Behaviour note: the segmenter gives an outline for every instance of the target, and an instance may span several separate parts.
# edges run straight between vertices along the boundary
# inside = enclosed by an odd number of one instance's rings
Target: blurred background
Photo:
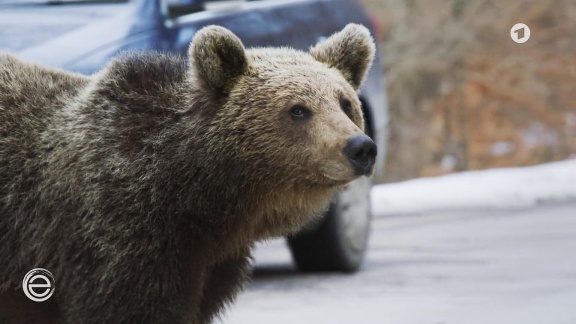
[[[408,0],[360,0],[381,27],[380,43],[389,99],[390,115],[389,152],[385,175],[380,181],[390,182],[424,176],[434,176],[457,171],[532,165],[571,158],[576,154],[576,33],[576,4],[570,0],[541,1],[439,0],[428,1]],[[510,27],[519,22],[527,24],[532,31],[530,40],[522,45],[512,42],[509,33]]]

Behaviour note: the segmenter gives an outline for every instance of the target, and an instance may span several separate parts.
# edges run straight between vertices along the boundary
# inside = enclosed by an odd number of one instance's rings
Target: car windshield
[[[124,3],[130,0],[0,0],[0,5],[44,5],[42,4],[50,5],[54,5],[77,4],[87,4],[91,3],[95,4],[110,3]]]
[[[138,1],[106,1],[102,0],[64,1],[42,0],[0,0],[0,51],[6,50],[16,52],[37,46],[45,41],[50,40],[92,24],[100,22],[112,17],[120,15],[130,9],[131,4]]]

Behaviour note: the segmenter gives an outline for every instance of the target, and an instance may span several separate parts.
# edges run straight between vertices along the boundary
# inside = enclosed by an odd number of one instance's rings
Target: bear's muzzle
[[[377,147],[371,138],[365,135],[357,136],[348,139],[346,147],[344,148],[344,152],[348,159],[352,164],[357,175],[370,175],[372,171],[377,153]]]

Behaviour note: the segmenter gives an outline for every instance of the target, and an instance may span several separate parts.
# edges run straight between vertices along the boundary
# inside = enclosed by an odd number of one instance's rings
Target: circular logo
[[[517,23],[512,27],[510,31],[510,35],[513,41],[520,44],[524,43],[528,41],[531,35],[531,33],[530,29],[526,24],[522,23]]]
[[[45,301],[51,297],[54,291],[55,287],[55,283],[53,275],[47,270],[42,268],[36,268],[29,271],[25,276],[22,283],[22,287],[25,294],[29,299],[36,302],[40,302]]]

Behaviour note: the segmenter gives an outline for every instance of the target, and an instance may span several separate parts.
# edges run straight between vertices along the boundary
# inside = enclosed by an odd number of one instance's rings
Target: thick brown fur
[[[292,232],[323,210],[337,189],[357,177],[342,152],[347,139],[362,132],[364,122],[356,92],[374,56],[374,45],[365,27],[352,25],[311,49],[310,54],[286,48],[245,50],[239,39],[224,28],[212,26],[199,31],[191,44],[189,60],[158,54],[128,54],[113,61],[100,73],[87,77],[23,62],[9,55],[0,55],[0,274],[0,322],[23,322],[10,312],[21,306],[32,310],[39,305],[25,299],[20,288],[22,278],[32,268],[40,267],[52,271],[57,285],[45,315],[55,322],[74,323],[208,323],[231,301],[248,278],[250,250],[254,241]],[[289,109],[298,104],[309,108],[313,116],[306,120],[293,120]],[[347,115],[341,109],[341,99],[351,101],[352,109]]]

